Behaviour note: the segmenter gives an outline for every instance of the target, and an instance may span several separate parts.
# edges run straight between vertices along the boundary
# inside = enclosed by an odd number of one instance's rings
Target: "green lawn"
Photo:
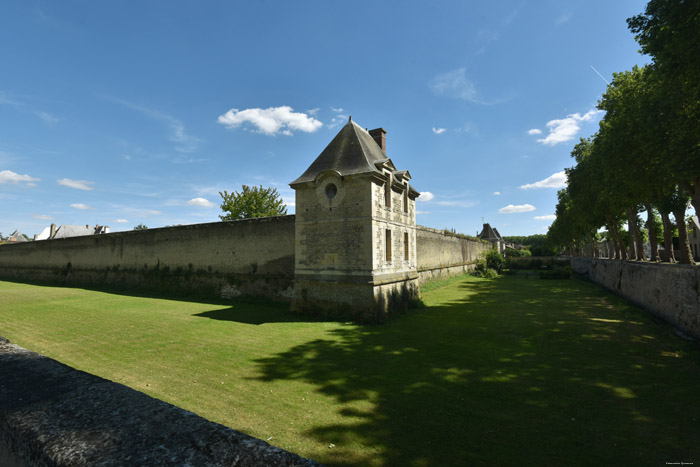
[[[116,381],[299,454],[332,465],[664,465],[668,462],[700,462],[700,347],[676,337],[669,326],[656,324],[648,315],[588,283],[577,280],[557,281],[509,277],[490,280],[462,277],[423,293],[426,307],[378,326],[316,321],[291,316],[284,306],[253,304],[228,305],[135,297],[84,290],[0,282],[0,336],[77,368]]]

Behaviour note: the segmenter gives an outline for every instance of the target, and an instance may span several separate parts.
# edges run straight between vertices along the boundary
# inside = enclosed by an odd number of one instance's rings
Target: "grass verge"
[[[591,284],[576,280],[540,280],[514,276],[491,280],[463,277],[422,290],[426,306],[379,327],[309,320],[289,314],[284,305],[262,304],[228,305],[127,296],[101,292],[0,282],[0,336],[77,368],[129,386],[299,454],[332,465],[607,465],[614,463],[634,465],[663,465],[667,462],[700,462],[700,410],[696,401],[700,378],[699,345],[676,338],[669,326],[656,324],[648,315]]]

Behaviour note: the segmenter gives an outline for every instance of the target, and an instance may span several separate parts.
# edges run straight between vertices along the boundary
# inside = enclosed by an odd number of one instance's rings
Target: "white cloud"
[[[419,201],[427,202],[432,200],[434,199],[434,195],[430,192],[426,192],[428,191],[424,192],[420,192],[420,196],[416,199]]]
[[[556,215],[553,214],[551,215],[535,216],[534,219],[539,220],[554,220],[556,219]]]
[[[530,129],[528,132],[529,135],[538,135],[542,133],[543,132],[539,129],[535,129],[537,128],[533,129]]]
[[[124,219],[115,219],[114,222],[117,223],[128,223],[128,220]]]
[[[316,115],[320,110],[320,108],[314,108],[306,111],[307,114],[310,115]]]
[[[501,193],[497,191],[493,192],[493,194],[497,196],[500,195],[501,195]]]
[[[534,211],[536,208],[530,204],[518,205],[512,205],[512,204],[505,207],[499,209],[498,212],[502,214],[514,213],[518,213]]]
[[[343,108],[339,108],[331,107],[332,112],[341,113],[345,110]]]
[[[433,127],[432,129],[433,133],[437,134],[441,134],[445,132],[447,130],[444,128],[437,128]]]
[[[41,214],[39,215],[33,215],[32,217],[36,219],[43,220],[54,220],[54,218],[50,216]]]
[[[77,204],[71,204],[70,206],[76,209],[83,210],[91,210],[95,208],[88,205],[80,203],[75,203]]]
[[[575,138],[579,131],[581,123],[592,121],[602,110],[592,109],[582,116],[579,113],[571,114],[562,119],[557,119],[549,121],[546,125],[549,130],[549,134],[544,138],[536,140],[543,144],[552,146],[561,143],[569,141]]]
[[[236,128],[245,123],[249,123],[256,127],[258,132],[268,135],[272,135],[280,133],[287,135],[291,135],[293,131],[297,130],[309,133],[314,132],[324,125],[322,122],[303,113],[294,112],[292,108],[288,106],[282,106],[278,107],[272,107],[265,109],[255,108],[240,110],[234,108],[222,115],[218,117],[218,122],[230,128]]]
[[[94,189],[91,185],[95,185],[95,182],[91,182],[82,180],[73,180],[66,178],[62,179],[56,181],[60,185],[72,188],[81,190],[90,191]]]
[[[565,171],[561,171],[550,176],[543,180],[530,184],[520,186],[521,189],[532,189],[549,188],[553,188],[557,189],[565,187],[567,184],[567,177]]]
[[[39,178],[32,177],[26,174],[22,175],[16,173],[8,170],[3,170],[5,171],[0,171],[0,184],[9,183],[25,183],[29,186],[36,186],[35,182],[41,181]]]
[[[198,197],[199,198],[194,198],[186,202],[186,204],[192,206],[206,207],[210,207],[217,206],[212,202],[204,198]]]

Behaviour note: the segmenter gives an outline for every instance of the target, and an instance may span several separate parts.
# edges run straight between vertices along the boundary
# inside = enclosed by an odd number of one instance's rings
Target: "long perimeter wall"
[[[471,271],[479,257],[492,248],[492,244],[459,237],[443,231],[422,226],[416,226],[417,269],[419,276],[419,283],[424,283],[431,280],[465,273]]]
[[[633,262],[603,259],[573,257],[571,261],[574,271],[587,277],[592,281],[617,294],[671,323],[686,333],[700,339],[700,268],[688,265]]]
[[[274,299],[287,300],[291,297],[294,277],[294,216],[275,217],[191,225],[30,242],[0,246],[0,278],[23,281],[45,281],[73,286],[107,285],[132,289],[154,289],[166,292],[201,293],[232,298],[239,295],[263,295]]]
[[[4,245],[0,245],[0,279],[24,281],[41,281],[72,286],[108,286],[133,290],[143,289],[164,292],[194,293],[225,298],[233,298],[240,295],[258,295],[282,301],[289,301],[293,295],[294,272],[295,215],[171,227]],[[418,226],[416,236],[417,266],[420,284],[433,279],[469,272],[480,255],[491,248],[490,244],[459,237],[426,227]]]

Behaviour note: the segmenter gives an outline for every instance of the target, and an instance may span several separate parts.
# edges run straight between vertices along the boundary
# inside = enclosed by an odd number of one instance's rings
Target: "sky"
[[[593,135],[603,114],[595,108],[613,74],[649,62],[627,28],[626,19],[643,12],[647,2],[632,0],[453,1],[361,1],[347,2],[325,1],[38,1],[0,2],[0,231],[5,237],[17,230],[31,237],[51,224],[108,225],[114,233],[143,224],[150,228],[219,221],[221,192],[240,190],[242,185],[275,187],[294,214],[294,192],[287,184],[302,174],[350,118],[362,127],[387,130],[387,154],[399,170],[409,170],[418,192],[417,224],[475,235],[486,221],[506,236],[544,234],[554,218],[558,190],[566,185],[565,168],[575,165],[569,153],[580,138]]]

